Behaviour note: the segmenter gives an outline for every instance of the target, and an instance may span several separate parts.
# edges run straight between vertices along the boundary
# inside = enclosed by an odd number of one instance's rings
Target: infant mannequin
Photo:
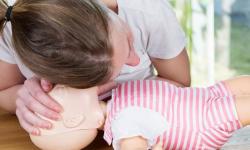
[[[95,138],[98,128],[104,124],[104,139],[116,149],[126,150],[135,149],[155,149],[156,144],[158,149],[219,149],[231,136],[234,132],[242,127],[250,124],[249,110],[250,104],[250,76],[245,76],[223,81],[211,86],[203,88],[188,87],[186,88],[180,88],[163,81],[149,80],[143,80],[131,81],[120,84],[117,88],[112,90],[112,99],[106,104],[97,100],[97,88],[95,88],[80,90],[68,88],[62,91],[53,93],[57,88],[52,91],[51,96],[56,99],[61,105],[67,109],[69,103],[73,111],[70,116],[84,114],[92,119],[87,119],[79,123],[78,117],[73,117],[79,124],[79,127],[69,123],[63,125],[64,130],[56,134],[54,133],[47,134],[46,130],[41,137],[35,137],[31,136],[32,140],[38,147],[48,150],[53,149],[73,150],[85,147]],[[74,105],[79,100],[90,100],[89,103]],[[79,106],[84,113],[73,113]],[[67,121],[68,115],[63,114],[63,119]],[[59,131],[57,127],[54,122],[54,130]],[[58,101],[61,98],[68,104]],[[82,97],[82,92],[88,92],[89,89],[92,93],[84,93]],[[71,142],[68,146],[64,141]],[[99,115],[92,116],[98,112]],[[73,101],[72,97],[78,100]],[[93,110],[89,108],[98,108]],[[103,120],[105,117],[105,125]]]
[[[31,140],[35,145],[41,149],[46,150],[78,150],[86,146],[94,140],[97,134],[97,130],[104,122],[104,116],[101,108],[98,101],[97,91],[97,87],[86,89],[78,89],[67,87],[60,85],[58,85],[48,94],[53,98],[62,106],[64,110],[61,115],[63,117],[58,121],[53,121],[48,119],[41,116],[44,119],[48,120],[53,123],[53,127],[51,130],[47,130],[41,129],[41,136],[36,136],[30,135]]]

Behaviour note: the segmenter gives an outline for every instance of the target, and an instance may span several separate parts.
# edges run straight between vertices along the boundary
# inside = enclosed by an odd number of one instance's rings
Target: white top
[[[134,44],[136,51],[140,58],[140,64],[135,67],[124,65],[120,75],[116,80],[119,81],[124,81],[132,79],[134,80],[139,79],[144,79],[153,75],[153,67],[149,57],[165,59],[170,59],[176,57],[182,51],[185,46],[186,42],[185,36],[168,1],[166,0],[117,0],[119,9],[118,15],[122,19],[129,24],[135,39]],[[20,70],[25,77],[28,78],[32,77],[34,75],[27,67],[23,65],[15,52],[11,43],[11,25],[9,21],[4,30],[5,43],[0,36],[0,60],[13,64],[17,64]],[[14,0],[8,0],[9,2]]]
[[[177,20],[176,16],[167,0],[117,0],[119,10],[118,14],[130,27],[134,36],[134,45],[136,52],[140,58],[140,64],[134,67],[124,65],[121,74],[117,79],[117,81],[125,81],[133,79],[135,80],[140,79],[144,79],[153,76],[153,67],[151,62],[150,57],[157,58],[166,59],[170,59],[176,57],[185,48],[186,42],[185,35]]]
[[[148,148],[149,148],[153,147],[156,142],[154,139],[155,139],[160,135],[167,130],[168,126],[166,125],[168,124],[166,120],[160,113],[146,108],[138,107],[130,107],[123,110],[116,115],[115,119],[112,123],[111,129],[113,134],[113,147],[115,150],[119,150],[120,140],[133,137],[141,136],[148,141]]]

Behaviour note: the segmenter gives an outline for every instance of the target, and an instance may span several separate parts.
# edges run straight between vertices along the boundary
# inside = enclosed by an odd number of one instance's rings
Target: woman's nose
[[[126,65],[132,66],[136,66],[140,63],[140,59],[138,55],[136,54],[134,50],[132,51],[131,51],[126,63]]]

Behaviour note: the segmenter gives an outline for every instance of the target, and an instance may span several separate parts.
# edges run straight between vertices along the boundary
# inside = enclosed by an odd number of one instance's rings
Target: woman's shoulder
[[[12,36],[11,25],[8,21],[5,26],[1,35],[0,36],[0,60],[3,60],[8,62],[9,63],[14,63],[14,59],[13,61],[15,50],[14,52],[14,48],[12,44]]]
[[[101,0],[108,8],[116,12],[117,10],[118,5],[117,4],[117,0]]]
[[[172,8],[168,0],[132,0],[117,0],[117,4],[119,9],[128,10],[131,12],[131,11],[135,11],[139,12],[144,13],[147,15],[157,15],[161,14],[163,9],[167,9],[172,10]]]

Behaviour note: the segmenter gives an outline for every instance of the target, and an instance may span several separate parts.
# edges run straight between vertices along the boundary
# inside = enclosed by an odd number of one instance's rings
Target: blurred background
[[[250,74],[250,0],[179,0],[170,0],[186,33],[188,41],[188,50],[191,61],[192,77],[192,85],[196,86],[209,85],[219,80],[229,78],[236,75]]]
[[[210,85],[217,81],[229,78],[238,75],[250,74],[250,0],[170,0],[176,12],[178,18],[182,26],[186,33],[188,43],[187,47],[191,62],[192,86],[199,86]],[[247,127],[236,132],[230,140],[224,146],[221,150],[241,150],[250,149],[250,127]]]

